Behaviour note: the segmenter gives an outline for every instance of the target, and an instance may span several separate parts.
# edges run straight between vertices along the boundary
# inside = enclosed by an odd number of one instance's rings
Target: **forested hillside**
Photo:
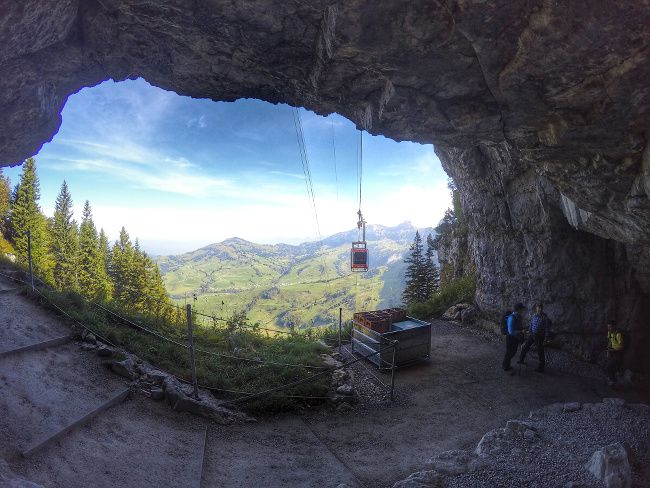
[[[8,255],[24,268],[28,268],[28,240],[31,247],[31,254],[34,271],[37,278],[63,292],[76,292],[91,300],[106,303],[113,303],[125,311],[142,313],[168,320],[173,319],[177,313],[166,292],[158,266],[141,248],[137,239],[133,242],[126,229],[122,228],[118,239],[111,246],[103,229],[98,231],[93,220],[90,202],[86,200],[80,222],[74,218],[72,197],[67,184],[64,180],[56,201],[53,217],[47,217],[42,211],[40,205],[40,188],[35,159],[29,158],[24,162],[21,177],[11,192],[10,183],[0,172],[0,253]]]
[[[400,305],[404,285],[405,257],[417,229],[408,222],[393,227],[369,224],[366,235],[370,257],[370,271],[366,273],[350,273],[349,262],[350,242],[357,239],[357,231],[353,230],[328,237],[321,243],[313,242],[296,245],[262,245],[234,238],[177,256],[162,256],[157,258],[167,288],[173,299],[180,303],[195,302],[197,310],[218,317],[227,317],[234,311],[243,310],[253,322],[258,322],[265,326],[290,327],[300,328],[335,323],[338,319],[338,308],[343,307],[346,317],[353,311]],[[425,235],[434,231],[422,228],[421,233]]]

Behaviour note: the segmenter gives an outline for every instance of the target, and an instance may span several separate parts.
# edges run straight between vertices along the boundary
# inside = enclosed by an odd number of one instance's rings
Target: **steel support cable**
[[[335,181],[336,199],[338,204],[339,199],[338,190],[338,179],[336,151],[335,142],[335,130],[334,121],[332,118],[331,123],[332,141],[333,157],[334,167]]]
[[[307,188],[308,198],[310,198],[315,217],[318,240],[320,244],[321,256],[322,265],[327,275],[327,269],[324,257],[322,254],[323,244],[318,215],[312,177],[307,150],[306,145],[302,121],[299,109],[294,107],[293,111],[294,121],[301,157],[301,162]]]
[[[235,400],[231,402],[226,402],[232,405],[235,405],[244,401],[248,401],[257,398],[289,388],[310,382],[317,378],[321,377],[330,372],[328,368],[327,370],[320,372],[303,379],[294,381],[277,387],[271,388],[262,392]],[[379,354],[397,346],[394,344],[391,345],[355,359],[342,364],[340,368],[346,368],[364,359],[366,359],[374,355]]]
[[[362,195],[362,189],[363,167],[363,132],[361,129],[360,134],[360,146],[359,150],[360,154],[359,161],[359,192],[358,190],[359,196],[359,211],[361,211]]]

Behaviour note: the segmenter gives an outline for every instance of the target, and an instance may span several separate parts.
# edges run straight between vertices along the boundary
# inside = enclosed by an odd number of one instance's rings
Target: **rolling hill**
[[[292,324],[297,327],[308,327],[334,323],[338,320],[338,307],[344,308],[344,317],[349,317],[352,311],[400,305],[404,283],[405,257],[417,229],[408,222],[394,227],[368,225],[366,233],[370,258],[370,270],[366,273],[351,273],[349,266],[350,243],[358,238],[356,229],[336,234],[326,238],[321,242],[309,242],[298,245],[279,244],[271,245],[257,244],[238,238],[232,238],[184,254],[156,257],[168,291],[176,302],[183,303],[196,297],[195,306],[198,311],[224,318],[236,311],[245,311],[249,319],[266,327],[279,328]],[[422,234],[433,233],[432,228],[420,229]]]

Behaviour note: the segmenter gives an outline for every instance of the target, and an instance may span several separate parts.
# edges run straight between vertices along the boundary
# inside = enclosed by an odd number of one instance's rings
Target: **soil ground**
[[[431,361],[398,371],[396,401],[391,403],[373,375],[386,383],[390,378],[360,362],[355,369],[355,383],[363,398],[354,410],[341,414],[328,406],[241,425],[225,426],[171,411],[167,406],[132,394],[124,403],[112,407],[25,459],[17,455],[40,436],[51,432],[97,406],[128,384],[101,367],[101,360],[73,343],[38,351],[26,352],[0,358],[0,453],[16,474],[45,486],[60,487],[200,486],[205,487],[335,487],[342,482],[353,486],[386,487],[420,469],[430,456],[448,449],[473,447],[485,432],[504,424],[506,420],[547,404],[560,401],[592,402],[608,396],[621,396],[634,402],[650,400],[634,390],[611,392],[597,373],[578,376],[559,359],[561,353],[549,351],[548,372],[543,375],[533,372],[534,359],[514,377],[499,370],[503,349],[499,341],[450,323],[433,322]],[[69,330],[65,323],[18,294],[0,292],[0,351],[60,336]]]

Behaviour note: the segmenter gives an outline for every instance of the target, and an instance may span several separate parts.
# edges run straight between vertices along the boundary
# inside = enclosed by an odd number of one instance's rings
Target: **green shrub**
[[[428,300],[424,302],[417,303],[409,308],[409,312],[414,316],[418,318],[425,319],[439,317],[450,307],[458,303],[472,303],[474,299],[476,288],[476,278],[472,275],[468,275],[452,281],[437,292]]]

